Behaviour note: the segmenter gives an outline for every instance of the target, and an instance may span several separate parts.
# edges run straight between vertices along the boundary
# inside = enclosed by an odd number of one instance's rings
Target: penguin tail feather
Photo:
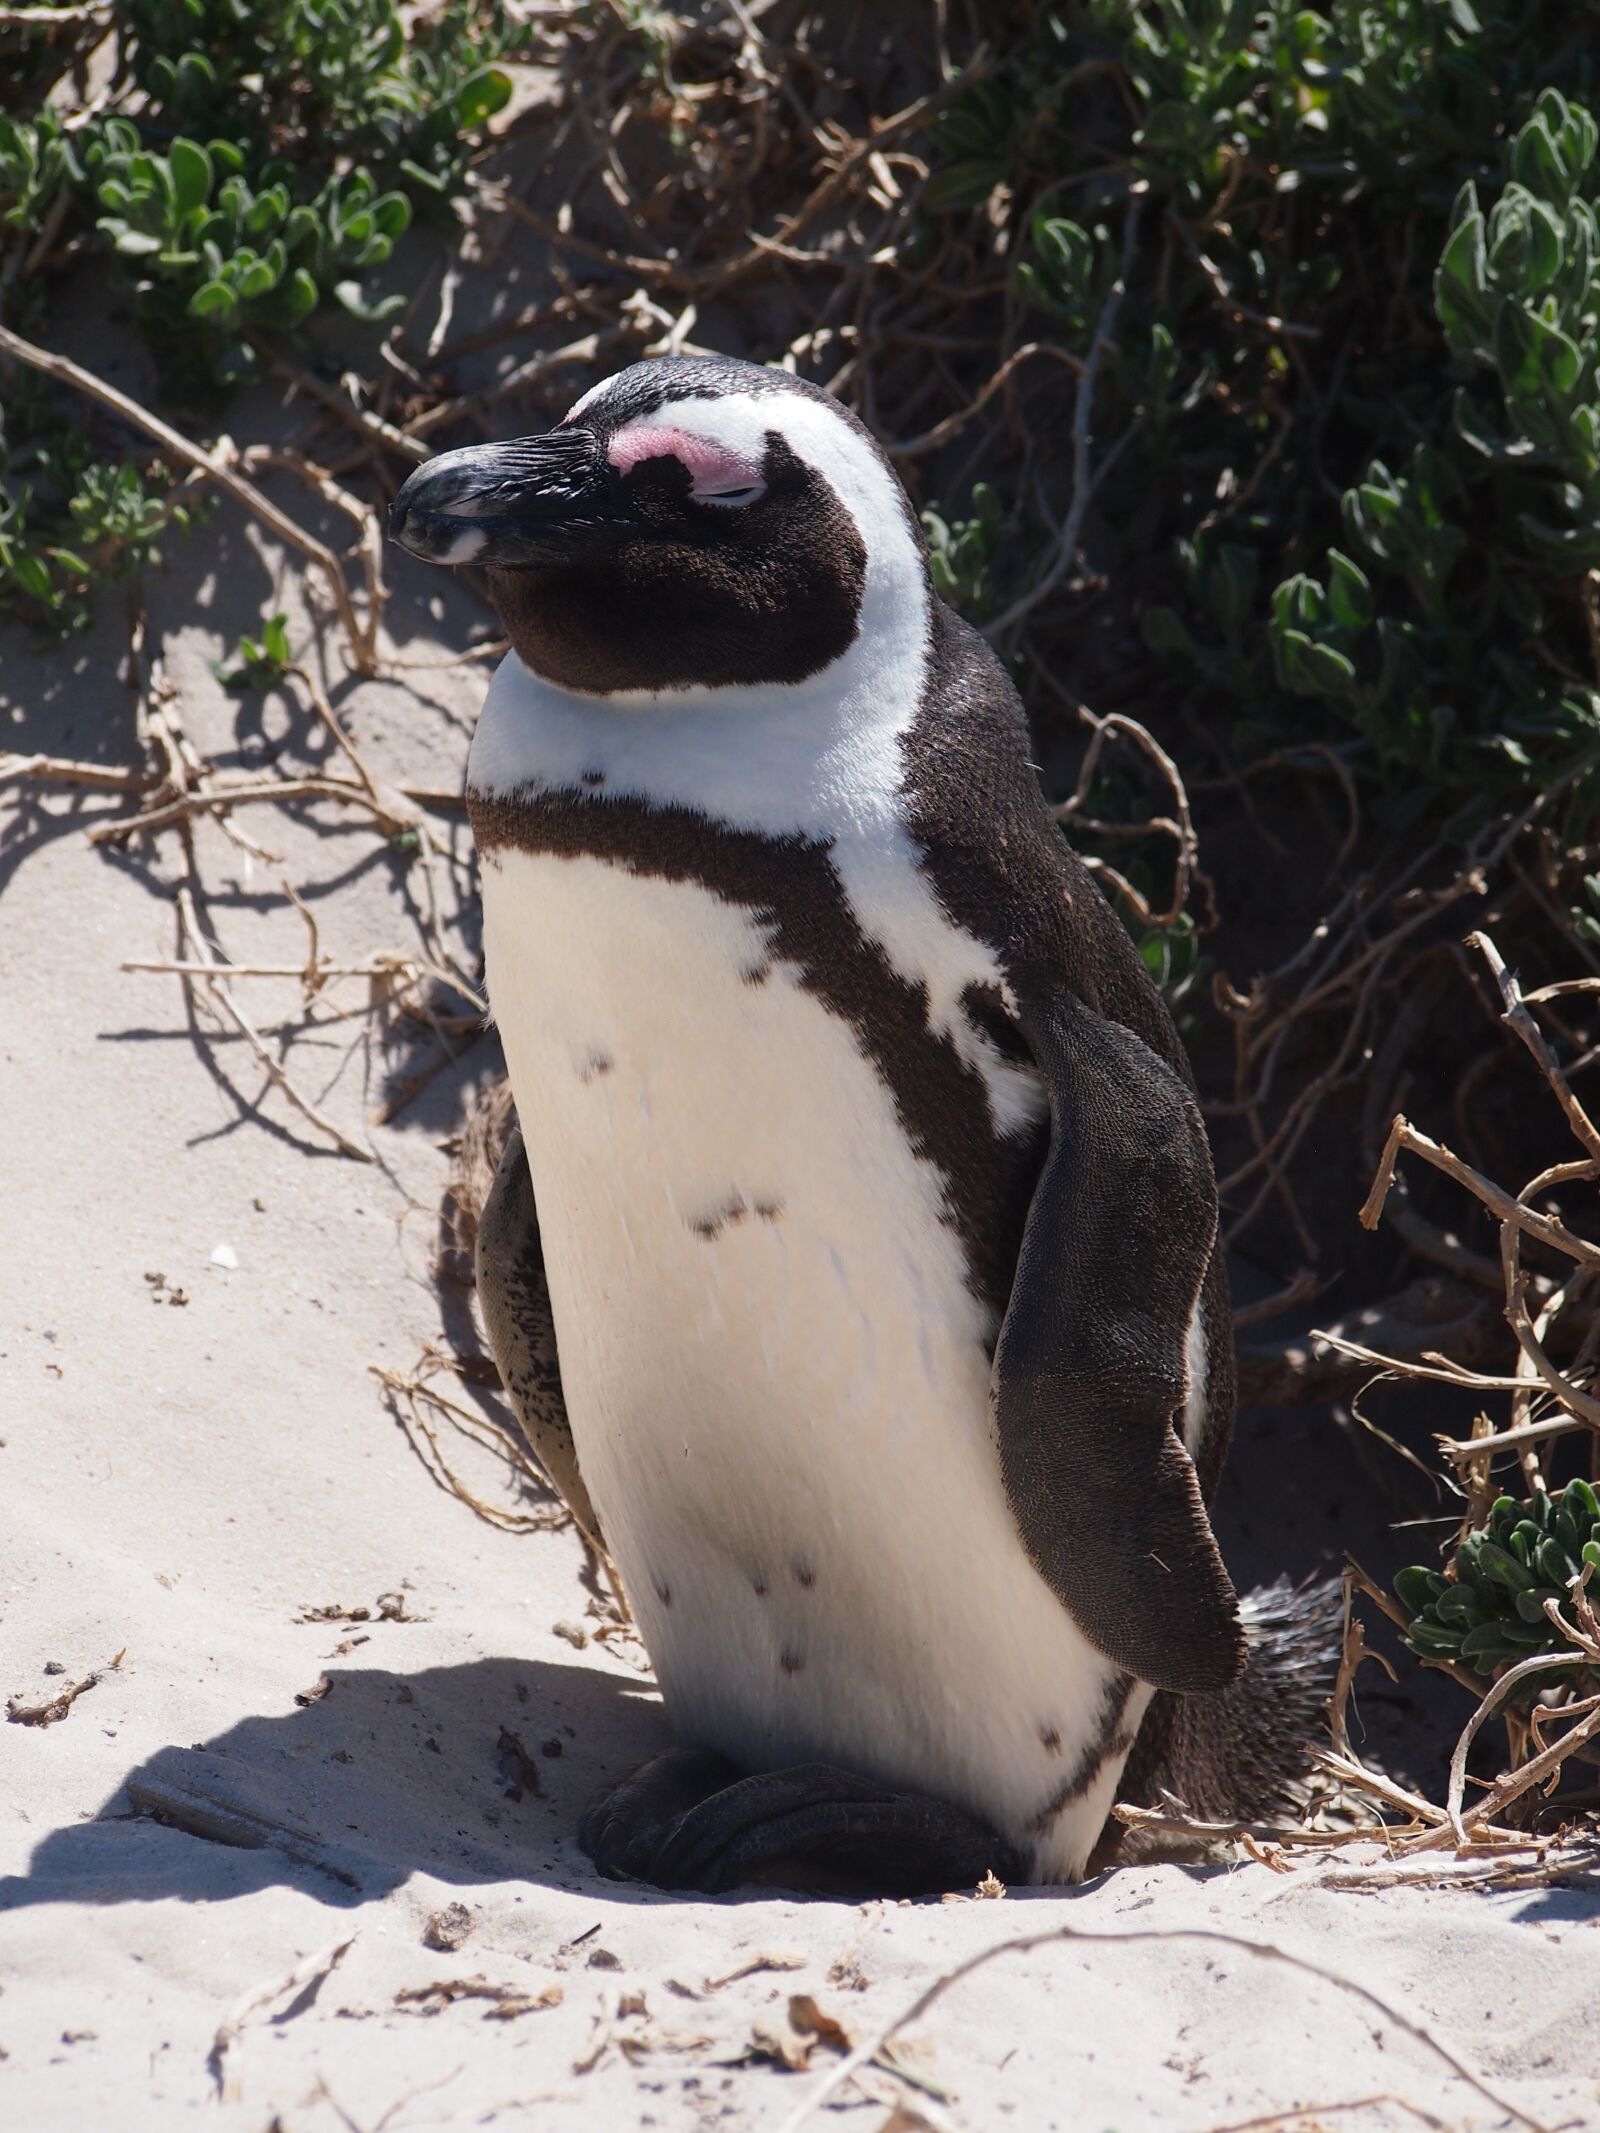
[[[1295,1806],[1303,1797],[1337,1672],[1343,1612],[1342,1583],[1336,1577],[1295,1586],[1285,1577],[1244,1595],[1239,1607],[1247,1638],[1247,1660],[1239,1679],[1218,1693],[1191,1695],[1158,1693],[1150,1708],[1119,1786],[1119,1801],[1155,1808],[1178,1801],[1189,1815],[1206,1822],[1251,1821]],[[1170,1835],[1144,1837],[1127,1829],[1116,1851],[1121,1861],[1173,1849]]]

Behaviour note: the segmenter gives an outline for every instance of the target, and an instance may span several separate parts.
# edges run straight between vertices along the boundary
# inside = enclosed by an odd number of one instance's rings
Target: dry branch
[[[437,1485],[466,1505],[487,1523],[511,1532],[545,1531],[571,1522],[571,1515],[543,1471],[506,1431],[435,1389],[424,1374],[407,1373],[376,1365],[368,1366],[390,1398],[391,1406],[415,1452]],[[430,1411],[503,1466],[517,1484],[549,1500],[533,1512],[506,1509],[481,1497],[460,1478],[443,1453]],[[432,1357],[424,1364],[424,1373],[439,1366]]]
[[[331,550],[293,520],[225,460],[189,440],[135,400],[66,357],[33,344],[6,327],[0,325],[0,352],[94,399],[152,437],[170,455],[213,480],[280,539],[319,570],[335,602],[354,669],[363,675],[376,672],[375,636],[377,615],[364,624],[357,615],[341,566]]]
[[[1559,1069],[1554,1056],[1527,1005],[1519,985],[1487,935],[1475,931],[1467,936],[1467,945],[1478,948],[1488,964],[1501,997],[1503,1020],[1525,1044],[1561,1105],[1573,1130],[1593,1161],[1600,1163],[1600,1134]]]
[[[1399,1356],[1328,1334],[1319,1338],[1375,1371],[1401,1379],[1427,1379],[1510,1399],[1511,1426],[1499,1429],[1484,1415],[1467,1439],[1440,1438],[1440,1449],[1468,1484],[1460,1537],[1479,1525],[1495,1492],[1491,1468],[1496,1454],[1515,1453],[1529,1493],[1546,1489],[1540,1448],[1570,1434],[1600,1432],[1600,1401],[1576,1378],[1592,1366],[1593,1318],[1590,1314],[1572,1368],[1561,1369],[1547,1346],[1553,1333],[1578,1312],[1600,1250],[1564,1222],[1529,1205],[1555,1188],[1600,1180],[1600,1135],[1572,1090],[1510,971],[1487,934],[1474,933],[1468,942],[1483,955],[1495,982],[1503,1018],[1532,1056],[1584,1152],[1580,1158],[1547,1167],[1514,1197],[1400,1115],[1393,1121],[1361,1219],[1371,1229],[1381,1218],[1402,1153],[1413,1152],[1466,1189],[1499,1223],[1504,1320],[1518,1344],[1511,1372],[1472,1368],[1441,1352]],[[1584,1589],[1591,1574],[1586,1567],[1570,1589],[1576,1626],[1564,1616],[1554,1596],[1545,1602],[1545,1615],[1569,1649],[1547,1649],[1502,1667],[1486,1690],[1480,1677],[1446,1660],[1430,1660],[1471,1689],[1477,1703],[1455,1746],[1445,1808],[1409,1801],[1408,1810],[1433,1825],[1401,1845],[1404,1854],[1454,1847],[1459,1851],[1522,1841],[1497,1819],[1536,1788],[1554,1788],[1566,1763],[1600,1736],[1600,1695],[1538,1711],[1524,1720],[1510,1708],[1514,1689],[1553,1671],[1600,1679],[1600,1630]],[[1472,1807],[1465,1805],[1468,1753],[1489,1717],[1505,1718],[1511,1765]],[[1544,1295],[1536,1320],[1528,1306],[1529,1278],[1520,1262],[1523,1239],[1531,1238],[1577,1263],[1577,1272]],[[1352,1569],[1352,1581],[1404,1630],[1410,1619],[1362,1573]],[[1565,1723],[1558,1737],[1546,1742],[1540,1727],[1553,1718]],[[1549,1414],[1534,1414],[1535,1398],[1551,1403]],[[1370,1789],[1373,1773],[1351,1775]]]
[[[1600,1247],[1566,1228],[1561,1222],[1522,1205],[1450,1151],[1413,1126],[1403,1115],[1395,1116],[1374,1185],[1358,1216],[1365,1228],[1376,1229],[1395,1178],[1395,1165],[1401,1151],[1411,1151],[1468,1188],[1491,1212],[1556,1250],[1591,1268],[1600,1268]]]
[[[299,1090],[238,1003],[226,982],[227,965],[216,959],[200,927],[191,891],[186,885],[179,888],[176,897],[181,937],[191,948],[193,960],[205,974],[199,979],[186,969],[182,977],[186,987],[202,984],[206,994],[250,1045],[271,1080],[281,1091],[289,1103],[345,1155],[361,1162],[372,1162],[372,1152],[349,1139],[342,1130]]]
[[[30,755],[0,754],[0,782],[11,780],[34,780],[67,784],[128,794],[144,793],[159,784],[159,778],[150,773],[39,754]]]
[[[48,1727],[66,1719],[79,1697],[99,1684],[101,1674],[93,1672],[80,1680],[66,1684],[61,1689],[33,1704],[26,1704],[20,1696],[14,1695],[7,1700],[6,1715],[8,1722],[36,1728]]]
[[[358,1936],[353,1932],[303,1960],[282,1978],[244,1994],[215,2033],[206,2063],[215,2083],[218,2101],[237,2100],[237,2085],[226,2078],[225,2061],[248,2018],[280,2000],[293,2002],[337,1968]]]

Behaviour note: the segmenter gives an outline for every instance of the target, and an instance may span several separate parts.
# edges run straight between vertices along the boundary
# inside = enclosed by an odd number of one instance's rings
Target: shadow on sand
[[[0,1880],[0,1911],[49,1902],[219,1901],[286,1884],[331,1905],[355,1905],[386,1894],[418,1871],[457,1884],[521,1881],[572,1889],[596,1878],[575,1844],[578,1820],[593,1794],[669,1743],[667,1723],[650,1685],[594,1666],[490,1658],[410,1673],[369,1668],[329,1669],[327,1693],[282,1717],[249,1717],[207,1743],[163,1749],[132,1770],[93,1819],[54,1831],[37,1844],[27,1874]]]

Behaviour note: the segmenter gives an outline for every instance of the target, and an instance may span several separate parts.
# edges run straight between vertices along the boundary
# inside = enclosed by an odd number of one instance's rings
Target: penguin
[[[1114,1801],[1174,1792],[1201,1813],[1257,1813],[1297,1774],[1331,1670],[1327,1593],[1236,1596],[1207,1517],[1233,1423],[1231,1321],[1212,1161],[1182,1042],[1128,934],[1057,828],[1035,777],[1021,700],[986,641],[934,595],[919,523],[883,449],[846,407],[793,375],[730,359],[678,356],[638,363],[589,390],[547,435],[447,452],[416,469],[393,502],[392,536],[418,558],[481,568],[511,647],[493,678],[471,748],[466,797],[481,864],[487,981],[518,1111],[479,1230],[478,1274],[487,1334],[522,1426],[583,1531],[611,1554],[629,1597],[678,1742],[593,1805],[580,1838],[603,1874],[713,1892],[758,1880],[910,1894],[1002,1881],[1073,1882],[1115,1853]]]

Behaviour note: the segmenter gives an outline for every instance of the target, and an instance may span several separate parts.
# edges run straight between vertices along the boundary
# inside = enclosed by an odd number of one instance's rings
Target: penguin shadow
[[[597,1793],[670,1744],[668,1724],[650,1683],[597,1667],[512,1658],[489,1658],[411,1673],[375,1667],[330,1667],[308,1702],[281,1716],[250,1716],[207,1742],[164,1748],[132,1769],[91,1819],[54,1830],[36,1845],[26,1874],[0,1879],[0,1911],[56,1902],[226,1901],[283,1884],[333,1907],[352,1907],[385,1896],[418,1872],[458,1885],[522,1882],[570,1890],[593,1885],[623,1898],[632,1891],[600,1881],[576,1846],[581,1813]]]

